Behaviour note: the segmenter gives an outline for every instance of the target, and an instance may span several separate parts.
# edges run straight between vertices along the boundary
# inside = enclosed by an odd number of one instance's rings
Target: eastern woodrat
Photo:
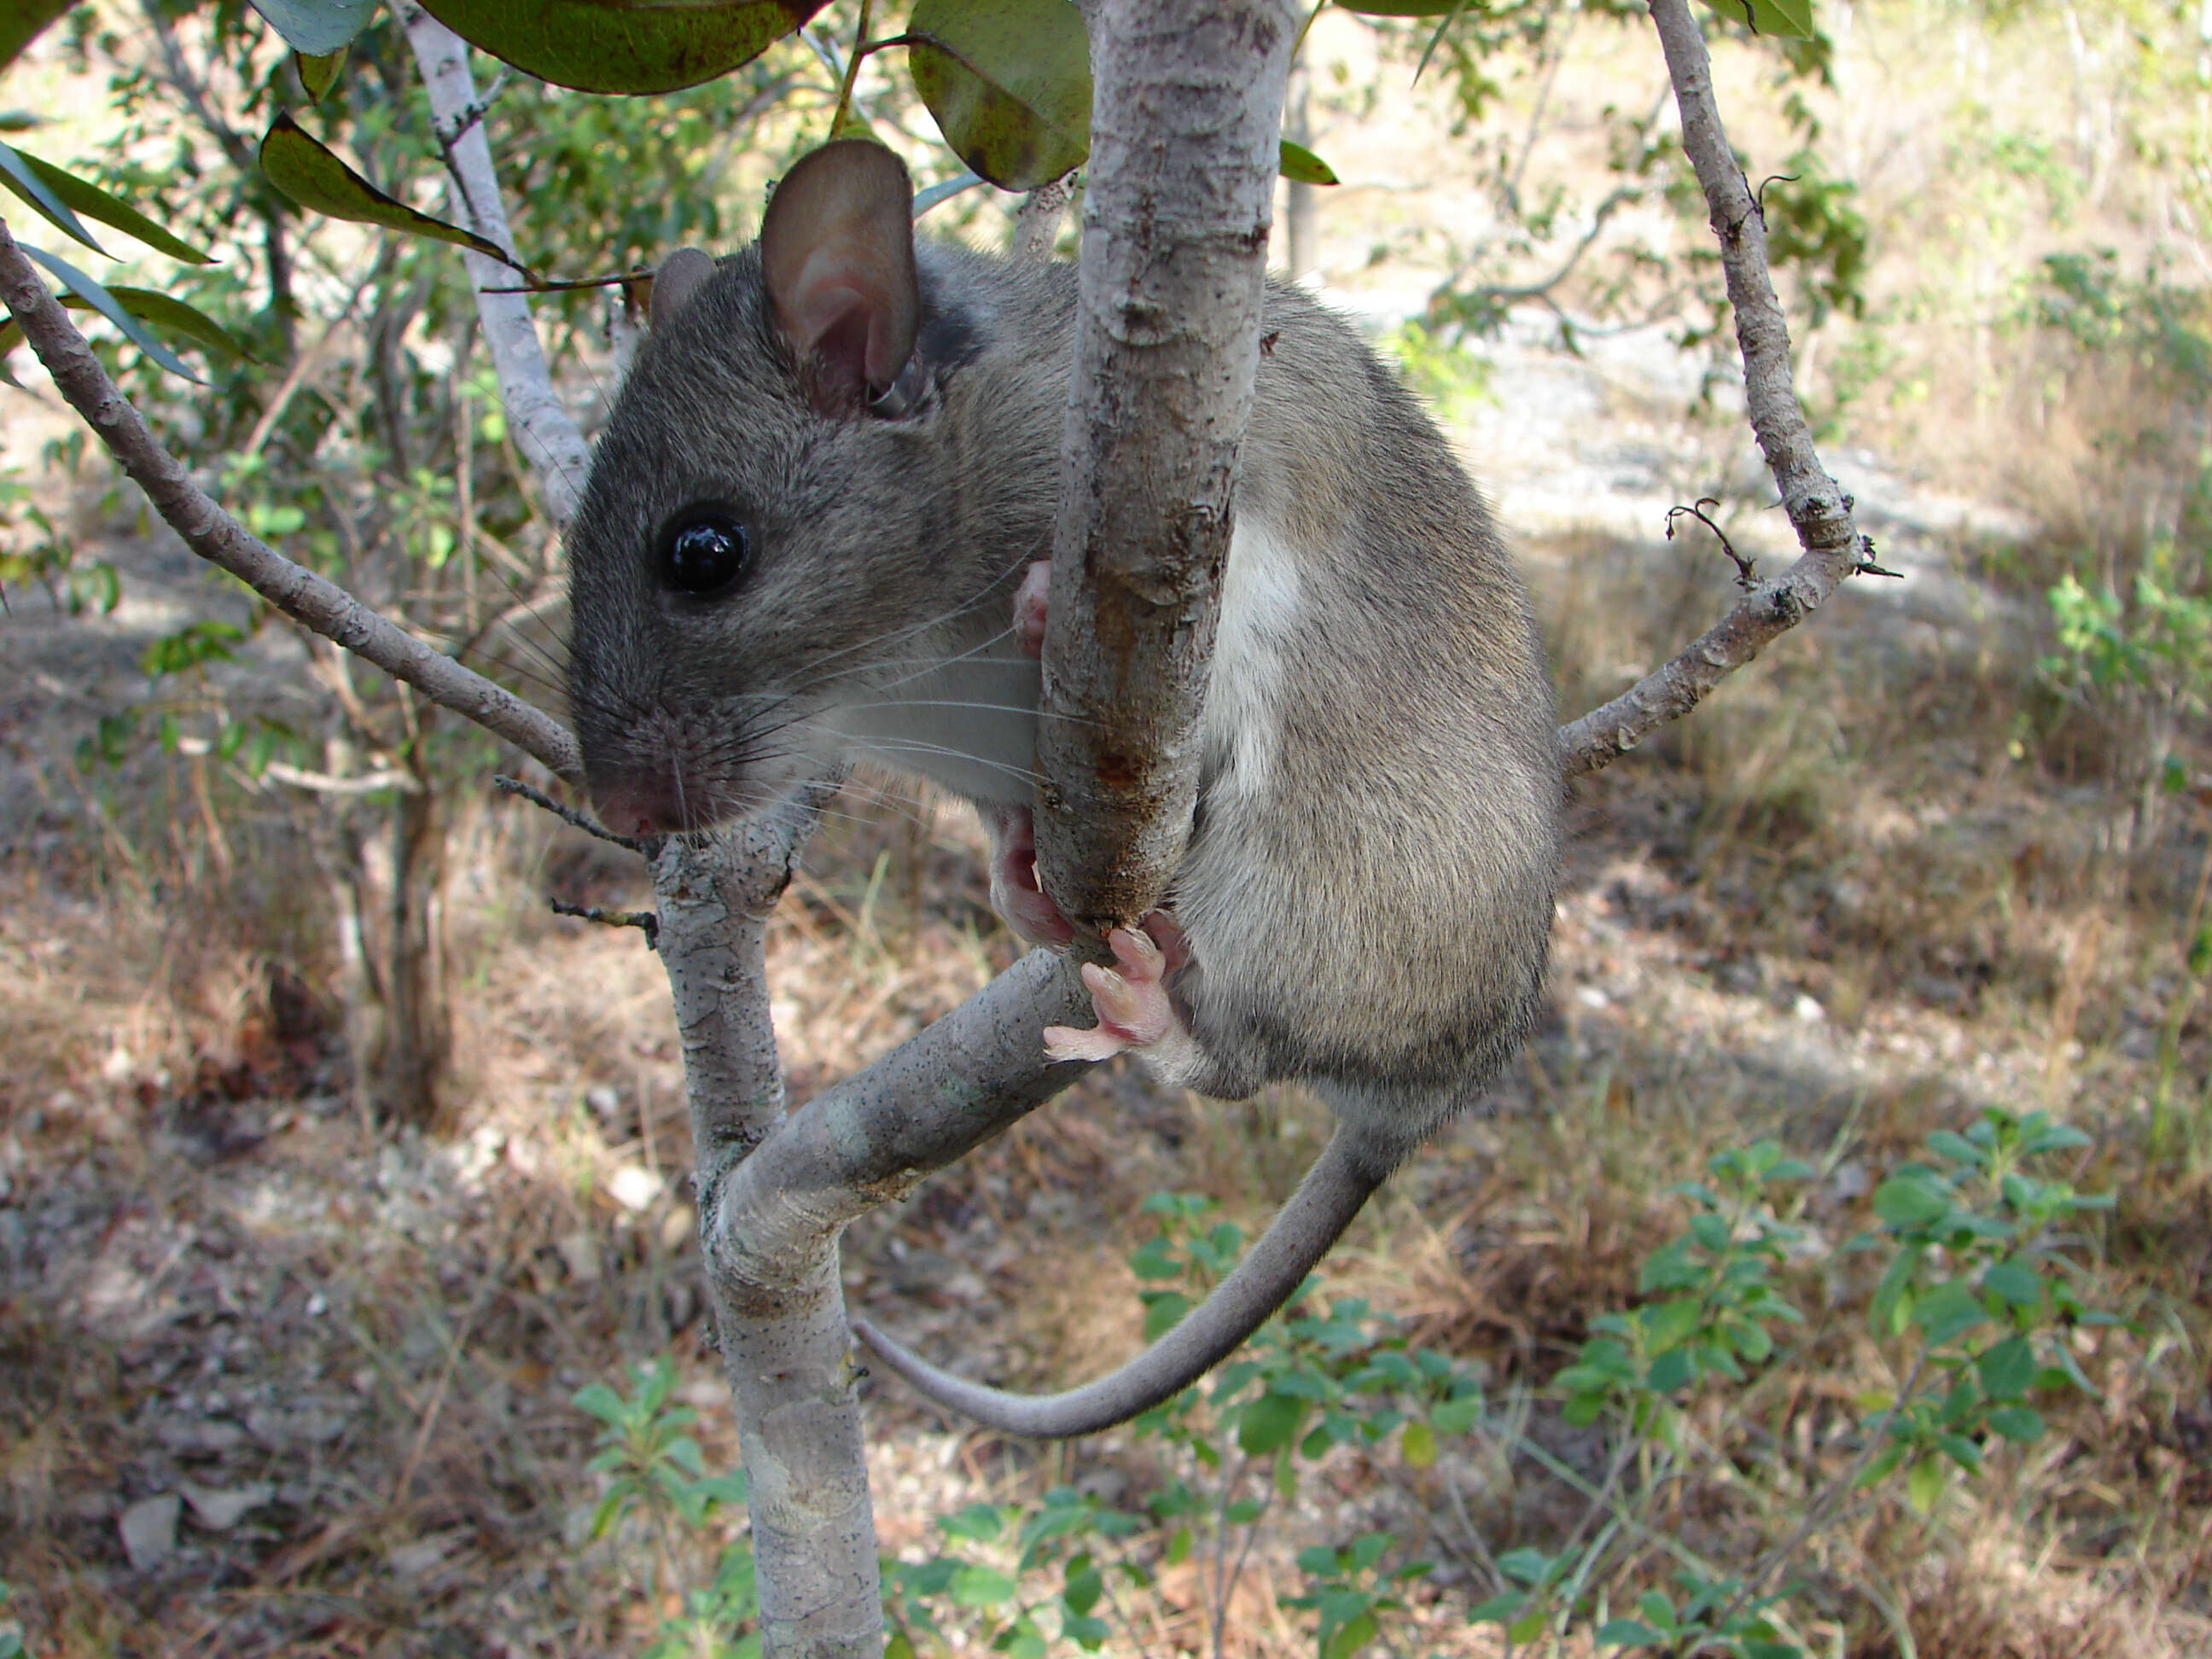
[[[1040,1034],[1054,1056],[1091,1059],[1131,1048],[1165,1082],[1230,1098],[1290,1079],[1326,1098],[1340,1127],[1300,1190],[1239,1269],[1160,1343],[1107,1378],[1060,1396],[1010,1396],[945,1376],[858,1325],[877,1354],[941,1403],[1012,1433],[1067,1436],[1110,1425],[1174,1394],[1227,1354],[1299,1284],[1377,1185],[1440,1125],[1474,1103],[1526,1032],[1542,997],[1561,786],[1552,696],[1525,596],[1480,496],[1417,404],[1345,323],[1292,289],[1269,287],[1253,416],[1242,452],[1216,646],[1201,716],[1201,779],[1191,841],[1159,914],[1111,939],[1117,968],[1087,969],[1100,1026]],[[975,803],[992,834],[994,902],[1032,942],[1062,944],[1069,928],[1036,886],[1030,815],[1044,582],[1073,355],[1076,270],[915,240],[907,173],[886,149],[845,140],[803,158],[775,192],[757,244],[719,262],[687,249],[662,266],[652,325],[601,439],[570,538],[573,708],[598,811],[624,834],[700,830],[769,809],[860,760],[921,776]]]

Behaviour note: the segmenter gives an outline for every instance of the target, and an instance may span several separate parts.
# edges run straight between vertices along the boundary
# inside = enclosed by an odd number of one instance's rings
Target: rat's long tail
[[[939,1406],[1007,1434],[1048,1438],[1071,1437],[1109,1428],[1170,1399],[1232,1353],[1297,1289],[1386,1177],[1340,1127],[1299,1188],[1249,1255],[1205,1301],[1150,1348],[1112,1373],[1081,1388],[1052,1395],[1022,1395],[965,1381],[929,1364],[863,1321],[853,1322],[854,1333],[883,1363]]]

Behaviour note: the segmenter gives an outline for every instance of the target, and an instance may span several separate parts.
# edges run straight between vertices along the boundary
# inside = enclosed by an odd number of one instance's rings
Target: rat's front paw
[[[1101,1060],[1130,1051],[1182,1050],[1192,1042],[1167,992],[1165,978],[1188,956],[1181,930],[1170,915],[1162,910],[1147,917],[1141,929],[1116,929],[1107,937],[1116,966],[1085,964],[1080,971],[1091,994],[1098,1026],[1087,1031],[1068,1027],[1048,1027],[1042,1034],[1048,1059]]]
[[[982,816],[991,845],[990,871],[992,906],[1016,934],[1030,945],[1055,947],[1069,942],[1074,932],[1050,897],[1042,891],[1036,873],[1033,816],[1028,807],[1000,805],[983,809]]]
[[[1049,559],[1031,562],[1015,595],[1012,611],[1012,629],[1017,640],[1026,655],[1041,658],[1048,613]]]

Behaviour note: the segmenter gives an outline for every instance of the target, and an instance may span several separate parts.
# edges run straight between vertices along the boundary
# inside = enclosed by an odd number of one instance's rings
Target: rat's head
[[[908,175],[895,156],[874,143],[847,140],[813,152],[793,167],[772,198],[758,245],[719,264],[690,249],[665,262],[654,284],[652,328],[601,439],[568,543],[572,599],[571,699],[592,793],[603,820],[623,834],[700,829],[756,811],[832,769],[837,751],[824,717],[868,695],[872,680],[912,648],[915,627],[947,608],[943,562],[930,556],[947,509],[939,378],[971,349],[962,318],[927,305],[916,277]]]

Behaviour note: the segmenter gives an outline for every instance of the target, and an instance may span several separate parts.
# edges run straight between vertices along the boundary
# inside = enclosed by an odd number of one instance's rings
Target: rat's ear
[[[653,274],[648,311],[648,324],[657,329],[685,306],[716,270],[714,258],[700,248],[688,246],[678,249],[664,258]]]
[[[912,233],[912,187],[905,167],[890,149],[868,140],[840,140],[806,155],[784,176],[767,208],[760,238],[764,279],[775,320],[800,371],[811,403],[824,415],[850,416],[892,387],[914,352],[920,309]]]

